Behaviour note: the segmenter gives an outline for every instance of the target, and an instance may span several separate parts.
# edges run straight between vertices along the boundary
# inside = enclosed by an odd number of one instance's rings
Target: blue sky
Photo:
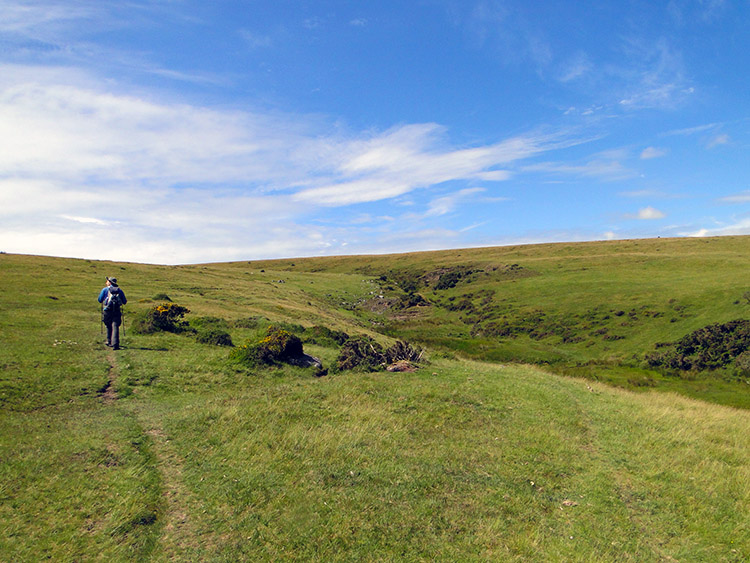
[[[703,0],[588,2],[489,0],[360,1],[0,0],[0,251],[169,264],[266,258],[376,253],[540,242],[750,234],[750,2]]]

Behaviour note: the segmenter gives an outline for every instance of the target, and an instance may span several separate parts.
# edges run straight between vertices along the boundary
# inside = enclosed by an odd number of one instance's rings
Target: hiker
[[[113,277],[106,277],[106,285],[101,291],[98,298],[98,302],[103,304],[102,313],[102,322],[105,324],[107,332],[106,337],[106,345],[111,347],[115,350],[120,349],[119,342],[119,327],[122,323],[122,305],[126,305],[127,301],[124,293],[117,283],[117,279]]]

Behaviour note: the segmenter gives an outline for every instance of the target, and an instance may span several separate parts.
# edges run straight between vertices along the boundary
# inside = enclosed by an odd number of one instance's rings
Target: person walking
[[[117,279],[113,277],[106,277],[106,285],[101,291],[98,298],[98,302],[102,304],[102,322],[105,324],[107,332],[106,337],[106,345],[111,347],[115,350],[120,349],[119,332],[119,327],[122,323],[122,306],[126,304],[127,300],[124,293],[117,283]]]

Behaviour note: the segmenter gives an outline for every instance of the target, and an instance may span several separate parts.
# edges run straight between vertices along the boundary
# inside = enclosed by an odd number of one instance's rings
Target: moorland
[[[315,560],[338,561],[744,561],[750,558],[750,288],[747,277],[750,236],[696,239],[660,239],[484,248],[377,256],[352,256],[169,266],[0,254],[0,558],[4,560],[211,561]],[[128,297],[122,351],[104,347],[96,298],[106,276],[117,276]],[[297,363],[302,350],[318,364]],[[386,371],[395,362],[406,371]]]

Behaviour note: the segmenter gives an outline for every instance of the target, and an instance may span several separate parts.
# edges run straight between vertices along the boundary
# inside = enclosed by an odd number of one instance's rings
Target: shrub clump
[[[697,370],[710,370],[728,366],[734,362],[737,369],[741,372],[747,360],[747,352],[750,348],[750,320],[735,320],[725,323],[706,326],[685,336],[677,342],[657,345],[661,350],[647,355],[646,360],[650,367],[660,367],[684,371]]]
[[[186,322],[183,319],[184,315],[190,312],[188,308],[169,302],[165,302],[159,305],[154,306],[137,316],[134,320],[132,328],[133,331],[141,334],[150,334],[161,331],[177,333],[185,331],[188,327]]]
[[[736,374],[742,377],[750,377],[750,350],[746,350],[737,357],[735,361],[735,368]]]
[[[350,338],[343,343],[340,353],[337,359],[337,367],[341,370],[376,371],[385,367],[386,363],[386,357],[382,346],[370,337],[363,335],[359,335]]]
[[[276,325],[268,326],[265,338],[256,343],[248,343],[234,349],[230,355],[231,359],[250,366],[271,365],[282,362],[293,363],[304,356],[302,341],[299,337]]]
[[[416,363],[422,360],[423,352],[421,348],[415,347],[405,342],[399,341],[389,348],[385,349],[370,337],[364,335],[360,335],[351,338],[343,343],[337,362],[338,370],[371,371],[377,371],[385,369],[389,366],[399,363]]]
[[[416,363],[422,361],[423,354],[423,350],[419,347],[412,346],[411,344],[401,341],[397,341],[394,345],[388,348],[385,353],[386,361],[390,364],[401,362],[411,362]]]

